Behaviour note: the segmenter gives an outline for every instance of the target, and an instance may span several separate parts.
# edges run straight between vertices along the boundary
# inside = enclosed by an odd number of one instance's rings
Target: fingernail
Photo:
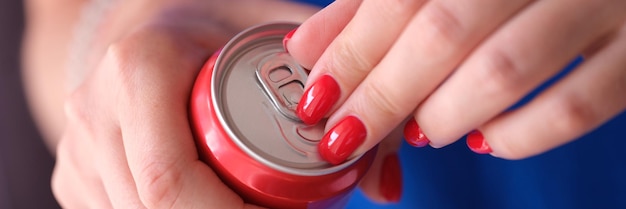
[[[379,184],[380,191],[382,195],[387,201],[392,202],[399,202],[402,194],[402,173],[398,155],[394,151],[394,153],[387,155],[384,160],[382,166],[380,180]]]
[[[359,119],[353,116],[348,116],[337,124],[324,135],[318,146],[318,151],[322,159],[332,164],[336,165],[343,162],[364,142],[366,135],[365,127]]]
[[[492,152],[492,151],[490,147],[484,139],[484,138],[483,134],[479,131],[472,131],[472,132],[468,134],[466,141],[469,148],[474,152],[480,154],[488,154]]]
[[[283,46],[285,51],[288,52],[287,43],[291,38],[294,34],[296,32],[297,28],[294,29],[287,33],[283,39]]]
[[[310,125],[315,124],[321,120],[330,110],[334,104],[338,101],[340,94],[339,86],[335,80],[329,75],[323,75],[303,93],[303,94],[296,109],[297,116],[306,124]]]
[[[406,124],[404,129],[404,133],[405,139],[409,144],[415,147],[423,147],[429,144],[431,142],[430,141],[422,131],[421,129],[414,118],[411,118]]]

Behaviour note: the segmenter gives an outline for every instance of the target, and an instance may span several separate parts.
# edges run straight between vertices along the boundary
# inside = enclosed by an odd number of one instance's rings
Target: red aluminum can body
[[[312,209],[343,208],[357,184],[367,171],[375,155],[376,149],[370,151],[341,165],[335,166],[323,162],[316,154],[316,140],[305,137],[307,128],[292,115],[292,109],[303,84],[306,75],[294,75],[301,71],[299,65],[291,63],[290,57],[282,48],[282,37],[298,25],[286,23],[275,23],[256,27],[243,32],[234,38],[220,51],[216,53],[206,62],[198,76],[193,90],[190,105],[190,118],[200,157],[211,167],[227,185],[241,196],[246,202],[272,208],[307,208]],[[243,87],[229,88],[232,82]],[[266,67],[268,74],[266,78],[261,75]],[[314,135],[318,137],[320,133],[319,129]],[[288,80],[295,76],[295,82]],[[224,77],[233,77],[230,81]]]

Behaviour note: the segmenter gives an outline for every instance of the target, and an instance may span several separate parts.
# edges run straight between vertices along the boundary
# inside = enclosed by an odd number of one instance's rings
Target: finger
[[[467,1],[441,0],[443,1],[429,1],[411,22],[385,57],[352,94],[348,100],[329,119],[327,125],[332,127],[329,132],[334,133],[345,141],[360,141],[363,145],[358,147],[347,147],[341,149],[356,149],[355,154],[362,153],[375,145],[415,109],[417,105],[435,89],[467,54],[486,36],[502,22],[529,2],[525,0],[513,1],[506,1],[491,0],[482,4],[477,4]],[[350,125],[364,129],[367,135],[361,138],[353,136],[349,133],[340,133],[337,128],[343,126],[350,127],[344,122],[351,117],[357,117],[356,121]],[[335,143],[336,148],[344,143]],[[350,150],[342,153],[352,153]],[[340,156],[335,154],[328,155]]]
[[[428,137],[433,147],[441,147],[453,142],[471,130],[486,122],[511,106],[534,88],[555,74],[570,61],[593,43],[612,30],[622,21],[624,16],[625,2],[622,1],[606,6],[609,1],[587,1],[583,0],[573,1],[559,0],[561,1],[538,1],[523,11],[505,25],[477,49],[458,70],[427,99],[416,112],[416,119],[421,128]]]
[[[196,73],[199,68],[203,55],[200,51],[189,48],[194,46],[184,33],[188,29],[176,30],[177,37],[171,34],[171,28],[164,29],[159,26],[145,28],[137,32],[110,49],[105,58],[111,65],[112,73],[111,77],[120,82],[121,89],[113,89],[120,97],[120,125],[129,168],[136,184],[140,199],[147,208],[163,207],[174,208],[243,208],[244,202],[223,183],[208,166],[199,160],[187,116],[187,102]]]
[[[110,202],[102,184],[100,177],[92,167],[92,156],[90,152],[92,147],[85,144],[83,138],[71,137],[66,136],[57,146],[58,149],[56,162],[51,182],[53,193],[61,206],[65,208],[111,208]]]
[[[106,143],[101,143],[98,159],[98,163],[100,164],[100,172],[107,175],[102,175],[102,182],[111,202],[113,208],[145,208],[139,198],[136,187],[127,163],[121,139],[116,139],[112,140],[106,140]]]
[[[316,63],[307,80],[306,89],[296,109],[297,115],[307,124],[314,124],[318,122],[332,110],[334,106],[341,104],[384,55],[407,23],[419,8],[424,1],[364,1],[352,19],[328,47]]]
[[[98,189],[103,191],[102,195],[107,198],[108,206],[115,208],[144,208],[138,197],[136,187],[129,170],[122,142],[118,121],[114,119],[111,106],[104,106],[108,104],[115,103],[115,99],[111,96],[110,80],[104,79],[111,67],[106,58],[102,65],[90,75],[80,87],[76,89],[66,101],[65,112],[70,125],[66,135],[74,136],[71,139],[80,139],[80,142],[73,142],[73,146],[79,146],[81,154],[76,156],[82,161],[90,159],[89,163],[83,167],[83,173],[90,171],[97,173],[102,183],[99,187],[89,187],[93,189]],[[72,134],[82,134],[75,136]]]
[[[608,43],[605,48],[601,50],[587,60],[577,69],[562,80],[541,94],[527,105],[498,117],[487,123],[481,128],[484,138],[493,150],[493,155],[509,159],[519,159],[535,155],[546,151],[568,142],[598,127],[626,109],[626,58],[626,26],[614,40]]]
[[[91,134],[94,129],[92,119],[101,117],[92,117],[94,112],[85,107],[93,100],[83,100],[83,94],[74,93],[65,101],[64,110],[68,125],[57,148],[57,155],[55,167],[52,179],[52,188],[56,198],[63,207],[72,208],[104,208],[111,207],[110,202],[101,181],[100,175],[95,168],[94,151],[95,151],[93,134]]]
[[[99,140],[96,161],[98,165],[98,169],[101,176],[104,188],[109,198],[113,208],[145,208],[139,198],[137,190],[128,165],[120,133],[118,133],[107,139]]]
[[[295,60],[306,69],[312,69],[313,65],[317,61],[324,51],[332,41],[343,29],[352,18],[363,0],[341,0],[335,1],[308,19],[297,29],[298,33],[292,32],[290,38],[288,34],[284,41],[284,46]]]
[[[380,203],[399,202],[402,196],[402,171],[397,152],[401,145],[402,139],[402,135],[400,127],[393,131],[379,144],[377,154],[367,174],[364,176],[359,185],[362,190],[370,199]]]

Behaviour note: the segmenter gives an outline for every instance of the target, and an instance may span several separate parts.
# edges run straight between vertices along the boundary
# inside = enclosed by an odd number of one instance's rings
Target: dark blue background
[[[413,148],[404,143],[400,151],[401,162],[403,167],[404,191],[400,204],[378,205],[370,201],[358,190],[350,201],[348,208],[439,208],[443,209],[476,208],[486,209],[517,208],[523,209],[534,208],[626,208],[626,112],[618,116],[598,129],[573,142],[538,156],[523,160],[513,161],[499,159],[486,155],[477,155],[468,150],[463,140],[441,149],[423,148]],[[520,104],[531,99],[533,95],[572,70],[582,59],[577,59],[559,75],[523,100]],[[307,2],[323,6],[333,1],[309,0]]]

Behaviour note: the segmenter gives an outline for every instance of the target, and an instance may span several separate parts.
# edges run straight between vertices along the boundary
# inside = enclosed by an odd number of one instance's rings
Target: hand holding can
[[[246,201],[273,208],[343,208],[353,190],[367,171],[376,153],[376,149],[337,165],[330,164],[321,159],[317,149],[319,141],[322,137],[324,124],[306,125],[295,114],[295,109],[302,95],[307,75],[306,71],[287,54],[282,45],[283,37],[298,25],[283,23],[275,23],[251,28],[234,37],[224,48],[209,59],[198,76],[192,95],[191,108],[191,118],[198,147],[203,160],[212,166],[221,178]]]

